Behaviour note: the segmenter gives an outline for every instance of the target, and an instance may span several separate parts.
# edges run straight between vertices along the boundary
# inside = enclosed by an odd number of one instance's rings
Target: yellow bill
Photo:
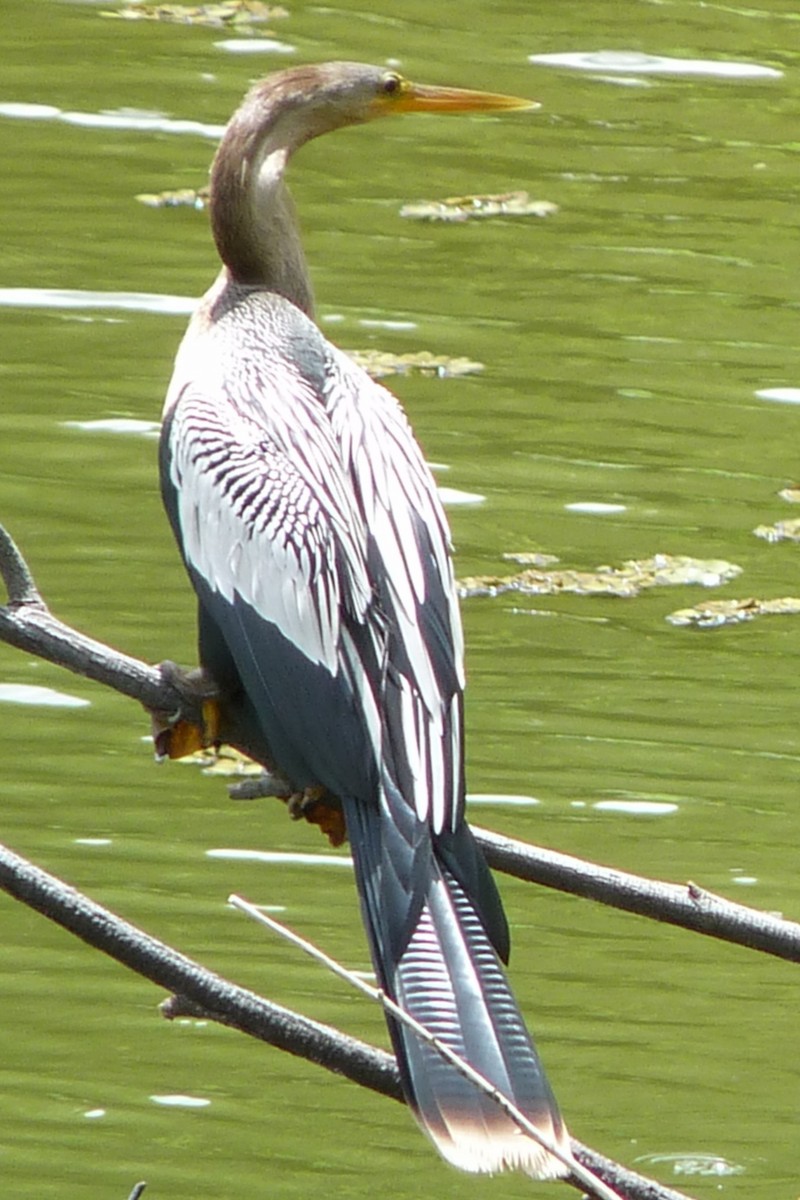
[[[423,85],[407,82],[395,100],[396,110],[407,112],[423,112],[456,113],[519,110],[532,110],[540,107],[539,101],[502,94],[472,90]]]

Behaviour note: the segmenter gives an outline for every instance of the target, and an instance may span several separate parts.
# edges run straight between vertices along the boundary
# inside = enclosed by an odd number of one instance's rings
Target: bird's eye
[[[384,95],[390,96],[399,94],[403,88],[403,81],[401,76],[392,73],[385,76],[380,87]]]

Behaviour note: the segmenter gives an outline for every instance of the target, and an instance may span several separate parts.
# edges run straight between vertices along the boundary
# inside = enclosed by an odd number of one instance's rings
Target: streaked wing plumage
[[[199,316],[186,339],[193,353],[181,353],[168,402],[170,473],[177,508],[176,525],[187,564],[211,597],[240,607],[248,657],[268,682],[273,708],[290,680],[280,675],[318,666],[319,703],[350,711],[359,706],[375,763],[391,761],[402,793],[437,831],[458,823],[462,805],[461,735],[462,641],[449,554],[447,526],[431,476],[395,399],[322,338],[313,323],[279,297],[251,289],[210,328]],[[226,360],[225,346],[265,323],[272,332],[268,362],[238,354],[236,363]],[[297,728],[294,738],[302,742],[308,777],[331,788],[342,779],[326,777],[324,755],[314,761],[314,729]],[[191,375],[181,368],[191,360]]]

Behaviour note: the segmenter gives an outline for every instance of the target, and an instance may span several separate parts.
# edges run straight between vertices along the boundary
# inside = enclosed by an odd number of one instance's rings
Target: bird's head
[[[538,108],[538,102],[495,93],[415,84],[394,70],[348,62],[334,62],[296,67],[274,74],[254,86],[243,105],[252,120],[270,124],[275,133],[280,125],[280,140],[293,149],[313,137],[346,126],[364,123],[380,116],[413,112],[455,113],[490,112]]]
[[[212,166],[210,196],[211,223],[219,254],[232,276],[240,282],[267,284],[307,312],[312,311],[311,290],[294,219],[283,189],[283,175],[291,154],[306,142],[322,134],[394,113],[420,112],[449,113],[492,112],[539,107],[535,102],[500,94],[414,84],[393,70],[345,62],[298,66],[273,74],[253,86],[229,123]]]

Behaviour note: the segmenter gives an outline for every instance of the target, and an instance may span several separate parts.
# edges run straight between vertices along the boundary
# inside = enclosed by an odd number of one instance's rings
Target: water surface
[[[27,552],[45,597],[63,619],[144,659],[194,661],[193,604],[158,502],[152,432],[188,308],[216,271],[205,216],[192,210],[151,210],[136,194],[203,184],[216,135],[252,77],[288,63],[332,57],[398,62],[410,77],[535,95],[543,109],[494,119],[411,118],[350,131],[307,146],[292,173],[324,327],[342,346],[463,355],[486,364],[480,376],[450,380],[405,377],[395,385],[444,486],[485,500],[451,508],[459,575],[507,571],[503,553],[542,550],[579,569],[664,552],[730,560],[744,569],[719,595],[796,595],[799,548],[753,538],[756,525],[795,515],[776,493],[798,477],[798,408],[758,394],[799,386],[795,14],[774,5],[489,3],[295,5],[271,33],[296,53],[235,54],[221,31],[103,19],[99,5],[35,0],[6,14],[0,105],[2,244],[0,248],[0,516]],[[667,613],[700,600],[698,588],[621,599],[501,597],[467,602],[469,778],[474,793],[539,801],[475,806],[476,821],[550,847],[712,890],[795,918],[800,910],[797,864],[797,619],[776,618],[706,633],[669,626]],[[390,1183],[393,1197],[528,1196],[528,1182],[461,1178],[438,1162],[401,1109],[220,1027],[162,1022],[156,990],[6,899],[0,989],[0,1169],[8,1194],[33,1200],[124,1197],[141,1178],[155,1197],[304,1197],[318,1188],[357,1200]],[[514,933],[513,978],[575,1135],[691,1194],[767,1200],[796,1194],[797,1064],[796,982],[791,966],[508,880],[503,886]],[[284,920],[357,969],[369,965],[348,872],[303,860],[327,848],[273,803],[231,804],[220,781],[151,762],[145,716],[120,697],[0,646],[0,684],[50,689],[88,704],[28,706],[0,694],[4,764],[2,840],[132,920],[243,984],[364,1038],[385,1042],[380,1015],[224,906],[231,890],[285,910]],[[560,206],[553,218],[432,225],[400,220],[398,209],[410,201],[521,189]],[[648,60],[753,65],[766,70],[644,70]]]

